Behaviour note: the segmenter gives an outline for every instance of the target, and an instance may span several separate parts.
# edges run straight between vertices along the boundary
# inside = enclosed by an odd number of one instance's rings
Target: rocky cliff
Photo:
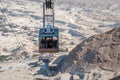
[[[92,69],[97,67],[107,70],[116,70],[114,71],[120,70],[120,41],[120,27],[116,28],[114,28],[114,29],[105,33],[99,35],[95,35],[85,40],[78,45],[71,51],[69,55],[65,57],[65,59],[61,68],[61,72],[75,72],[88,71]]]

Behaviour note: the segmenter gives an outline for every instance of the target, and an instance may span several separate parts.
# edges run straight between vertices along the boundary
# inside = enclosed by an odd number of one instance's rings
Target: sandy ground
[[[55,4],[55,26],[59,28],[60,30],[60,52],[63,50],[68,49],[67,55],[77,44],[78,44],[85,39],[93,35],[102,33],[112,29],[112,28],[117,27],[120,25],[120,1],[118,0],[91,0],[76,0],[73,4],[73,0],[71,0],[71,4],[70,1],[66,0],[63,1],[61,0]],[[7,15],[8,15],[11,20],[11,21],[8,19],[9,22],[14,25],[12,27],[17,35],[18,40],[16,38],[12,31],[10,27],[6,25],[5,18],[1,12],[0,13],[0,55],[4,55],[19,54],[24,51],[28,52],[30,54],[37,54],[38,47],[37,46],[37,39],[39,28],[43,27],[42,26],[42,2],[38,0],[13,0],[11,1],[7,0],[3,0],[4,8],[0,3],[0,7],[2,7],[2,11]],[[38,71],[40,67],[37,67],[33,69],[29,68],[30,67],[26,64],[31,62],[35,60],[29,60],[27,61],[23,60],[21,61],[1,62],[0,63],[0,80],[31,80],[35,77],[37,77],[32,74],[34,74]],[[107,78],[108,72],[103,72],[103,76],[104,74],[106,76],[100,80],[104,80],[108,79],[108,77],[112,75],[114,73],[110,74]],[[23,51],[20,47],[19,41],[20,43],[21,41],[24,48],[24,50]],[[91,80],[89,79],[84,79],[87,80]]]

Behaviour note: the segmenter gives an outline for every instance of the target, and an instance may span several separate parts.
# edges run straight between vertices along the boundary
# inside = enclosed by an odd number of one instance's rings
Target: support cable
[[[22,49],[25,52],[22,42],[20,40],[18,37],[11,24],[13,24],[12,21],[8,15],[5,15],[4,11],[2,11],[2,8],[4,8],[4,5],[3,3],[2,0],[0,0],[0,4],[1,4],[0,9],[3,15],[6,18],[6,21],[9,27],[10,27],[13,33],[13,34],[17,40],[20,47],[22,48]],[[1,7],[1,6],[3,6]],[[11,23],[11,24],[10,23]],[[17,25],[16,26],[17,26]]]

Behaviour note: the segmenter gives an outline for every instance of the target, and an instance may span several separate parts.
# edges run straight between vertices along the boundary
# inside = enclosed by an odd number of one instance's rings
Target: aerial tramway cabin
[[[54,4],[52,0],[45,0],[45,2],[43,2],[43,28],[40,28],[39,33],[38,39],[39,51],[41,53],[54,53],[59,52],[59,29],[54,27]]]

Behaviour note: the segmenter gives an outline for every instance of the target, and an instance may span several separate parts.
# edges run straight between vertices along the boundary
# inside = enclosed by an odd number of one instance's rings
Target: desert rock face
[[[97,67],[107,70],[111,70],[115,71],[120,70],[119,65],[120,67],[120,27],[116,28],[114,28],[114,29],[103,34],[97,35],[95,35],[85,40],[75,47],[65,59],[63,63],[63,65],[61,69],[62,72],[80,72],[82,70],[88,71],[92,69]]]
[[[61,77],[61,80],[68,80],[64,78],[67,78],[71,76],[68,72],[78,72],[81,74],[79,75],[82,80],[107,80],[120,75],[120,71],[119,69],[118,71],[119,73],[113,72],[109,70],[117,70],[117,69],[120,65],[119,61],[120,57],[118,57],[119,47],[119,42],[117,38],[116,34],[119,34],[120,31],[116,32],[118,29],[114,29],[115,31],[111,31],[106,33],[105,32],[113,29],[113,28],[120,27],[120,0],[54,0],[55,2],[55,27],[59,28],[60,44],[59,49],[60,47],[60,51],[58,55],[69,54],[68,57],[66,57],[61,69],[62,72],[66,72],[68,73],[59,73],[56,77],[56,79],[53,76],[52,80],[53,79],[57,80]],[[38,51],[38,33],[39,29],[43,27],[43,20],[42,22],[43,16],[43,6],[42,1],[45,1],[43,0],[1,0],[0,2],[2,2],[4,6],[0,5],[1,9],[0,13],[0,61],[0,80],[30,80],[39,78],[42,79],[47,77],[42,74],[44,74],[43,70],[45,69],[46,71],[46,64],[42,63],[41,65],[36,66],[38,67],[32,67],[35,65],[28,65],[31,63],[35,63],[39,60],[37,55],[41,55]],[[79,71],[85,70],[89,70],[93,68],[96,68],[95,69],[91,71],[83,73]],[[105,33],[106,34],[94,36],[92,35],[100,34]],[[1,12],[5,12],[3,13],[8,17],[6,18]],[[5,21],[9,21],[10,24],[9,24]],[[12,26],[13,30],[9,27]],[[112,35],[107,35],[110,33]],[[16,33],[17,37],[14,35]],[[110,71],[106,71],[106,69],[108,70]],[[101,78],[97,78],[101,76]],[[8,19],[9,16],[10,20]],[[88,37],[92,36],[91,38]],[[80,44],[78,43],[83,42]],[[103,39],[106,38],[108,39]],[[34,75],[37,74],[39,75]]]

